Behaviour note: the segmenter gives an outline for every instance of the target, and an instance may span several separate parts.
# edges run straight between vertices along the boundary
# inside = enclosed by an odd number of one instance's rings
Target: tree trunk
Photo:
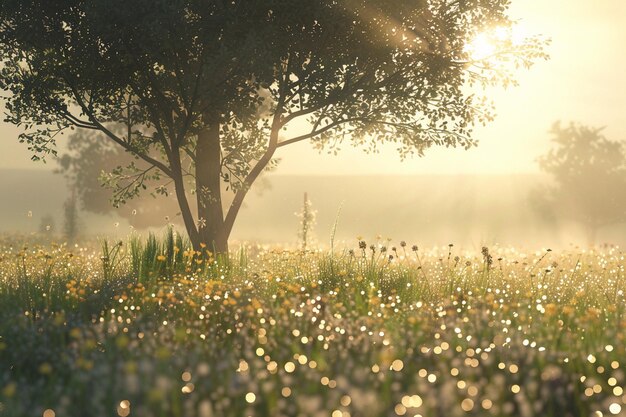
[[[197,138],[195,167],[197,204],[198,208],[198,245],[205,244],[208,250],[218,255],[228,255],[228,234],[225,229],[221,192],[221,150],[218,124],[214,124],[199,133]]]
[[[174,182],[176,195],[187,233],[195,249],[199,249],[199,237],[198,233],[185,191],[184,180],[182,174],[180,159],[177,156],[171,159],[172,171],[172,178]]]

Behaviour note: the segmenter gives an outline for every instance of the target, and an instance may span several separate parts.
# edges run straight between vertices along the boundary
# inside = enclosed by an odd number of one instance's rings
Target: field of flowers
[[[161,240],[132,238],[128,242],[104,244],[102,248],[24,245],[4,241],[0,254],[0,417],[131,416],[205,417],[238,416],[608,416],[626,416],[625,298],[626,262],[620,249],[520,252],[507,248],[485,248],[477,253],[457,252],[453,246],[428,250],[402,242],[355,242],[354,249],[302,253],[249,247],[232,254],[228,261],[215,261],[208,250],[196,252],[172,232]]]

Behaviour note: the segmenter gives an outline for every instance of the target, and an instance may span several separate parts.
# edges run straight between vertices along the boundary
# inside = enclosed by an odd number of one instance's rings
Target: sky
[[[497,117],[494,122],[475,130],[474,137],[479,140],[479,145],[471,150],[431,148],[424,157],[401,161],[393,147],[383,149],[379,154],[367,155],[361,150],[347,146],[337,156],[321,154],[306,143],[290,145],[279,150],[280,165],[275,171],[276,175],[322,175],[467,174],[522,174],[539,172],[535,159],[549,148],[548,128],[557,120],[567,123],[574,121],[593,126],[606,126],[605,135],[611,139],[626,140],[626,83],[624,79],[626,68],[626,56],[623,52],[623,42],[626,38],[626,0],[512,0],[510,14],[527,33],[545,35],[553,40],[548,50],[551,60],[539,62],[529,70],[520,70],[517,77],[520,85],[514,88],[489,90],[488,94],[495,102]],[[17,141],[18,129],[0,121],[0,168],[54,169],[56,165],[51,161],[46,164],[31,162],[27,147]]]

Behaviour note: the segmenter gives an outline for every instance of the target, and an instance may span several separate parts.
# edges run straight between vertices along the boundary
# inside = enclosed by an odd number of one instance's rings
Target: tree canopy
[[[7,121],[26,128],[21,138],[39,158],[52,153],[59,134],[77,128],[98,131],[142,162],[114,170],[112,180],[117,179],[118,203],[134,197],[151,182],[167,180],[176,196],[188,234],[197,248],[203,241],[219,252],[227,251],[227,240],[247,191],[262,172],[273,165],[279,149],[295,142],[310,141],[317,147],[334,149],[345,142],[371,150],[386,142],[394,143],[401,155],[422,154],[430,145],[473,147],[472,126],[492,119],[490,102],[476,93],[470,86],[514,83],[511,70],[545,57],[542,39],[532,38],[519,43],[506,36],[491,36],[498,52],[486,57],[474,57],[468,45],[475,36],[495,30],[510,31],[513,23],[507,14],[509,0],[323,0],[315,1],[271,0],[264,1],[178,0],[89,1],[83,0],[4,0],[0,5],[0,51],[2,62],[0,87],[10,93],[6,99]],[[224,181],[234,193],[228,199],[221,190]],[[195,195],[197,211],[191,208],[189,188]],[[169,193],[169,188],[159,185],[158,192]],[[305,121],[308,130],[294,129]]]

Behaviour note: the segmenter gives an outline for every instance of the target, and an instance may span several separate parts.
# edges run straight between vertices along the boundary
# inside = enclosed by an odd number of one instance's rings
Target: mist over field
[[[317,245],[328,246],[336,222],[336,239],[347,246],[356,245],[357,237],[401,240],[426,246],[442,246],[452,243],[465,249],[478,251],[484,245],[518,246],[532,249],[545,247],[562,248],[588,245],[583,228],[574,221],[559,218],[558,208],[545,210],[539,207],[533,199],[533,191],[546,182],[546,178],[540,174],[512,175],[419,175],[333,176],[279,175],[269,176],[251,192],[233,231],[233,240],[294,246],[298,244],[299,219],[295,214],[302,210],[303,194],[307,193],[317,217],[312,232]],[[29,234],[39,233],[62,242],[63,203],[70,193],[65,180],[61,175],[34,170],[1,170],[0,175],[0,195],[7,197],[0,200],[0,232]],[[96,214],[81,210],[80,215],[82,235],[93,237],[111,235],[123,236],[132,231],[161,233],[171,222],[180,230],[184,229],[175,209],[144,218],[138,223],[136,218],[122,218],[113,208],[109,214]],[[626,225],[618,224],[600,230],[596,244],[626,244]],[[53,228],[45,233],[40,231],[47,215],[53,219]],[[139,205],[148,205],[171,197],[144,198]],[[130,227],[140,223],[140,228]]]

